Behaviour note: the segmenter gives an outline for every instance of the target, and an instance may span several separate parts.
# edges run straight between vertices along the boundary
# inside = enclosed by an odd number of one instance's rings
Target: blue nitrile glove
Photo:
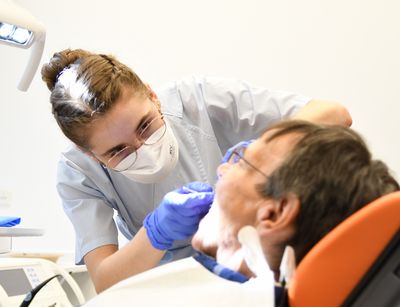
[[[4,216],[0,216],[0,227],[11,227],[19,224],[21,220],[21,218],[20,217]]]
[[[194,234],[198,228],[199,223],[203,216],[208,212],[213,200],[214,195],[211,185],[200,182],[193,182],[166,194],[158,208],[146,216],[143,223],[150,241],[153,246],[158,249],[163,250],[170,248],[175,240],[182,240],[187,238]]]
[[[247,147],[254,141],[256,140],[254,139],[246,141],[242,141],[231,147],[227,150],[221,162],[222,163],[226,163],[228,159],[231,155],[233,151],[237,148],[242,146]]]

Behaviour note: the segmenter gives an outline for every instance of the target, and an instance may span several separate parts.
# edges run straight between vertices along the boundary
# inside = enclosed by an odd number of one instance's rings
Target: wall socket
[[[12,203],[12,192],[9,190],[4,190],[0,189],[0,207],[10,207]]]

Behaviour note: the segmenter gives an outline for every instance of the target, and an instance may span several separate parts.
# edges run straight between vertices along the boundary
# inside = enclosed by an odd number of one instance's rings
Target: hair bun
[[[91,53],[87,51],[80,49],[70,50],[72,49],[65,49],[65,50],[55,53],[48,63],[47,63],[42,66],[41,73],[42,79],[46,84],[49,90],[52,91],[57,83],[57,78],[64,68],[68,67],[71,64],[75,62],[79,59],[91,55]]]

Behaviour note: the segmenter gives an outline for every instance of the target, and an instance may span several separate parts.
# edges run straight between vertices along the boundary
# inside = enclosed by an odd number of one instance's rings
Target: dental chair
[[[379,198],[358,211],[341,223],[327,235],[303,258],[298,267],[288,290],[288,303],[290,307],[339,306],[361,306],[365,307],[374,306],[400,306],[400,192],[395,192]]]

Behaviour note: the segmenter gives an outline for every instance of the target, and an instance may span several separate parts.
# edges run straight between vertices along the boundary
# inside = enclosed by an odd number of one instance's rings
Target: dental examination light
[[[25,9],[16,4],[11,0],[0,0],[0,43],[3,43],[12,46],[26,49],[31,48],[30,57],[17,88],[22,91],[27,91],[37,69],[43,52],[46,34],[45,27],[32,15]]]

